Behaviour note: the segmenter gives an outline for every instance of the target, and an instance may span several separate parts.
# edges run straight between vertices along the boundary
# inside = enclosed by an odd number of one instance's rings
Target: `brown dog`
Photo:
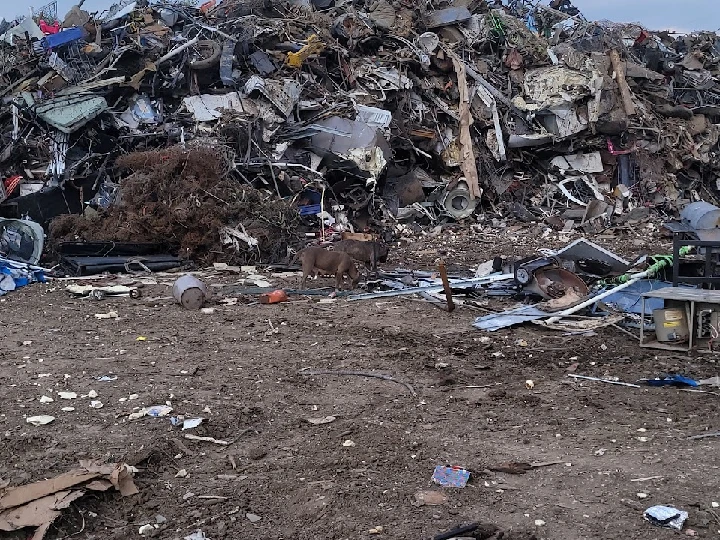
[[[341,240],[354,240],[368,242],[378,240],[377,235],[369,233],[361,233],[341,232]]]
[[[306,285],[307,278],[317,271],[329,274],[334,274],[336,278],[336,291],[342,287],[343,277],[346,273],[351,282],[354,289],[357,284],[360,277],[357,269],[350,256],[346,253],[335,251],[330,251],[317,247],[310,247],[301,251],[299,255],[302,266],[303,274],[301,286],[304,289]]]
[[[342,240],[332,244],[332,250],[337,251],[344,252],[351,256],[355,260],[365,263],[366,267],[373,271],[377,271],[377,261],[384,262],[387,260],[388,248],[385,244],[375,241]]]

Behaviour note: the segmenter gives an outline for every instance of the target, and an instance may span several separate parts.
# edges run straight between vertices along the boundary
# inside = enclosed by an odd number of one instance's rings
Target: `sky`
[[[710,30],[715,31],[720,29],[720,0],[573,0],[574,5],[579,8],[589,20],[601,20],[605,19],[617,22],[638,22],[652,30],[672,30],[684,32],[699,30]],[[28,12],[28,8],[19,7],[32,5],[39,7],[50,0],[23,0],[16,2],[9,0],[0,0],[0,18],[5,17],[9,19]],[[114,2],[111,0],[87,0],[82,8],[91,11],[99,11],[107,8]],[[61,18],[77,0],[58,0],[58,11]],[[543,0],[544,5],[550,2]]]

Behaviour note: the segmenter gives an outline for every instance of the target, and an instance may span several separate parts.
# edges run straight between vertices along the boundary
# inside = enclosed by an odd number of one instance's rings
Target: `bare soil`
[[[233,306],[216,305],[212,314],[184,310],[170,298],[171,276],[145,289],[142,299],[71,299],[60,282],[31,286],[0,298],[0,384],[0,477],[19,485],[60,474],[87,458],[136,464],[139,495],[123,499],[116,493],[90,493],[67,510],[47,538],[139,539],[138,527],[165,517],[154,538],[181,539],[200,529],[211,539],[425,539],[465,522],[482,521],[512,532],[528,531],[544,539],[661,539],[676,534],[643,521],[643,509],[655,504],[673,505],[691,513],[687,526],[706,539],[720,535],[720,519],[710,503],[717,500],[720,437],[688,441],[687,436],[718,430],[718,395],[691,393],[672,388],[630,388],[568,379],[568,371],[591,376],[616,375],[626,382],[671,371],[702,379],[719,374],[712,355],[680,356],[639,348],[636,341],[610,327],[591,337],[566,336],[530,325],[486,335],[470,326],[478,312],[462,307],[450,315],[416,298],[320,303],[318,296],[276,305],[249,304],[250,296]],[[526,255],[541,247],[558,247],[565,239],[538,237],[529,229],[483,244],[484,235],[447,231],[402,245],[385,265],[429,269],[438,255],[462,270],[498,254]],[[200,427],[183,433],[166,418],[127,419],[134,408],[171,402],[175,414],[207,419]],[[430,482],[435,465],[462,465],[474,473],[463,489],[443,489]],[[379,372],[411,384],[417,395],[395,382],[355,376],[299,375],[304,368]],[[647,231],[641,230],[611,244],[629,256],[664,246],[659,240],[648,248],[632,244]],[[509,462],[558,462],[517,475],[489,470]],[[414,495],[421,490],[442,490],[449,500],[441,506],[417,506]],[[85,393],[95,389],[104,408],[89,408],[90,399],[60,400],[57,391]],[[57,420],[41,428],[28,425],[25,417],[51,413]],[[188,440],[186,433],[228,441],[228,446]],[[120,319],[98,320],[93,314],[117,311]],[[229,277],[205,276],[209,285],[232,282]],[[312,425],[308,418],[337,417],[332,423]],[[103,375],[118,375],[114,382],[97,381]],[[53,403],[39,403],[42,394],[55,398]],[[252,523],[247,513],[262,518]]]

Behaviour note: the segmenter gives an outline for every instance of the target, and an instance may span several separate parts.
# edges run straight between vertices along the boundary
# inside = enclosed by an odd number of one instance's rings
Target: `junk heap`
[[[372,231],[406,235],[426,225],[462,220],[485,221],[498,216],[543,221],[553,228],[580,226],[588,234],[647,206],[671,215],[691,200],[715,201],[720,177],[717,149],[720,132],[719,40],[715,32],[675,36],[629,24],[587,21],[569,1],[533,5],[522,0],[419,3],[385,0],[345,3],[334,0],[291,0],[286,2],[210,1],[197,8],[185,2],[123,1],[100,13],[88,13],[79,4],[62,16],[54,2],[0,28],[1,82],[0,216],[34,221],[46,228],[60,214],[78,214],[58,220],[51,229],[53,240],[109,241],[168,245],[178,256],[205,262],[277,262],[312,233],[318,237],[342,231]]]

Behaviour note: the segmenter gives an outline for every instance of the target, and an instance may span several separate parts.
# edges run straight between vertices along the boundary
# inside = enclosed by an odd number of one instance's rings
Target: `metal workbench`
[[[697,304],[711,304],[716,306],[720,312],[720,291],[714,290],[692,289],[668,287],[642,293],[642,300],[640,334],[640,346],[644,347],[675,351],[690,352],[693,348],[697,330],[695,317]],[[688,326],[689,338],[687,344],[678,344],[662,343],[655,340],[645,343],[645,298],[656,298],[683,304],[686,314]]]

